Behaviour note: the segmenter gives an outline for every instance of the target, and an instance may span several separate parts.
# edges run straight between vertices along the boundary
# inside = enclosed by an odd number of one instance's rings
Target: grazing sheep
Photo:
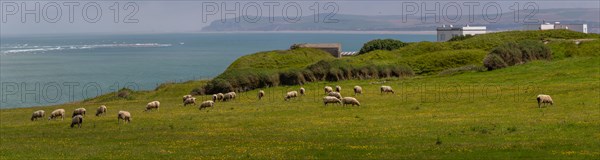
[[[186,99],[191,98],[192,98],[192,95],[185,95],[184,97],[183,95],[182,102],[185,103]]]
[[[329,95],[327,96],[333,96],[339,99],[343,98],[342,97],[340,93],[338,92],[331,92],[327,94]]]
[[[199,110],[202,110],[204,108],[213,107],[215,103],[213,103],[215,102],[211,100],[207,100],[207,101],[202,102],[200,106],[199,105]]]
[[[551,97],[552,96],[541,94],[537,96],[538,108],[541,108],[541,104],[545,104],[543,105],[546,106],[548,102],[549,103],[552,105],[553,105],[553,101]]]
[[[102,106],[98,107],[97,111],[95,115],[98,116],[103,114],[106,113],[107,109],[108,108],[104,105],[100,105]]]
[[[78,108],[74,110],[72,116],[73,117],[77,115],[80,115],[85,116],[86,112],[86,109],[84,108]]]
[[[83,122],[83,116],[81,115],[77,115],[72,118],[72,122],[70,126],[72,128],[76,125],[78,125],[78,129],[79,127],[80,129]]]
[[[234,96],[233,94],[230,93],[232,92],[228,93],[227,93],[223,95],[223,97],[222,101],[226,101],[233,100]]]
[[[265,92],[262,90],[261,89],[258,93],[258,99],[261,100],[262,98],[263,96],[264,98]]]
[[[342,100],[343,105],[345,106],[347,104],[351,104],[353,106],[355,105],[360,106],[360,103],[356,98],[352,97],[344,97]]]
[[[212,100],[215,101],[217,101],[218,96],[216,95],[218,94],[213,94],[212,96]]]
[[[300,95],[303,96],[305,93],[305,88],[301,87],[299,90]]]
[[[224,94],[222,93],[218,93],[217,95],[217,99],[215,100],[219,101],[223,101],[224,97]]]
[[[287,101],[292,98],[296,98],[298,96],[298,92],[296,91],[291,91],[287,93],[284,99],[286,101]]]
[[[184,101],[184,106],[186,106],[190,104],[194,104],[195,106],[196,102],[196,98],[195,97],[191,97],[189,98]]]
[[[60,116],[62,121],[63,119],[64,121],[65,111],[64,109],[57,109],[53,111],[52,110],[51,114],[48,119],[49,120],[56,118]]]
[[[131,114],[127,111],[119,111],[118,114],[118,122],[119,124],[121,119],[122,120],[127,123],[130,123],[131,119]]]
[[[354,86],[354,92],[356,97],[357,94],[361,94],[362,96],[362,87],[358,86]]]
[[[43,110],[40,110],[33,112],[31,117],[31,121],[37,120],[39,118],[43,118],[45,113],[45,111]]]
[[[392,92],[390,93],[394,94],[394,92],[392,88],[393,87],[387,86],[381,86],[380,89],[381,93],[387,93]]]
[[[336,92],[341,92],[341,88],[342,90],[341,86],[336,86],[335,89]]]
[[[327,94],[331,92],[333,92],[333,91],[332,87],[328,86],[325,86],[324,88],[325,94]]]
[[[236,93],[234,92],[229,92],[228,94],[230,95],[230,99],[233,100],[236,98]]]
[[[159,110],[160,102],[158,101],[151,101],[153,102],[149,102],[146,107],[146,110],[144,111],[149,111],[153,109],[156,109],[157,111]]]
[[[336,104],[335,103],[341,104],[342,103],[341,100],[335,97],[331,96],[325,96],[323,99],[324,105],[327,106],[327,104],[332,103]]]

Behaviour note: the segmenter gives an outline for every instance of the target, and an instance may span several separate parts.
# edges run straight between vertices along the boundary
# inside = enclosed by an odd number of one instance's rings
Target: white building
[[[584,33],[588,33],[588,28],[587,24],[560,24],[560,22],[555,22],[554,24],[550,23],[536,24],[525,24],[524,26],[524,30],[542,30],[561,29],[565,29],[580,32]]]
[[[437,41],[447,41],[454,37],[459,36],[471,35],[484,34],[486,33],[486,26],[470,26],[468,25],[464,27],[454,27],[453,25],[449,25],[449,26],[444,25],[441,27],[439,27],[435,30],[437,30]]]

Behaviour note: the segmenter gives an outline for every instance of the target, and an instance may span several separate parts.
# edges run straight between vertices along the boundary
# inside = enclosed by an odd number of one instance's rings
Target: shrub
[[[194,88],[191,92],[190,90],[190,94],[194,96],[199,95],[204,95],[205,93],[204,88],[200,87],[198,88]]]
[[[453,37],[448,41],[460,41],[468,39],[473,37],[473,35],[460,35],[458,36]]]
[[[131,92],[133,91],[127,88],[123,88],[119,90],[117,94],[117,97],[122,98],[128,99],[131,98]]]
[[[493,49],[484,59],[484,66],[491,70],[497,69],[520,64],[528,62],[534,60],[552,60],[552,55],[551,50],[545,45],[538,41],[532,40],[525,40],[518,43],[509,42],[499,46]]]
[[[398,49],[407,45],[407,43],[405,43],[399,40],[389,39],[377,39],[375,40],[370,41],[366,43],[365,43],[359,52],[359,54],[362,54],[376,50],[386,50],[390,51],[393,50]]]

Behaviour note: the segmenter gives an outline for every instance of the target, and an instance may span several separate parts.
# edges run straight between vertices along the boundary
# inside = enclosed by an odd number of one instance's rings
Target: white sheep
[[[231,97],[230,97],[232,100],[236,98],[236,93],[234,92],[229,92],[228,95],[229,93]]]
[[[261,89],[258,93],[258,99],[261,100],[262,98],[263,96],[264,98],[265,92],[262,90]]]
[[[327,106],[327,104],[332,103],[336,104],[335,103],[341,104],[342,103],[341,100],[335,97],[331,96],[325,96],[323,99],[324,105]]]
[[[121,119],[122,120],[127,123],[130,123],[131,119],[131,114],[127,111],[119,111],[118,114],[118,122],[119,124]]]
[[[105,105],[101,105],[100,108],[99,106],[95,115],[98,116],[99,116],[107,112],[107,107]]]
[[[340,93],[338,92],[331,92],[327,94],[329,95],[327,96],[333,96],[339,99],[342,99],[342,97]]]
[[[222,101],[229,101],[234,99],[234,95],[230,93],[227,93],[223,95],[223,97]]]
[[[284,99],[286,101],[290,100],[292,98],[296,98],[298,96],[298,92],[296,91],[291,91],[287,93]]]
[[[195,97],[191,97],[189,98],[184,101],[184,106],[186,106],[190,104],[194,104],[195,106],[196,102],[196,98]]]
[[[70,126],[72,128],[76,125],[78,125],[78,129],[79,127],[80,129],[83,122],[83,116],[81,115],[77,115],[72,118],[72,122]]]
[[[31,121],[37,120],[39,118],[43,118],[45,114],[45,111],[43,110],[40,110],[33,112],[31,117]]]
[[[219,101],[222,101],[224,98],[224,94],[222,93],[217,93],[219,94],[215,94],[217,95],[217,99],[215,100]]]
[[[217,94],[213,94],[212,96],[212,100],[215,101],[217,101],[218,97]]]
[[[360,106],[360,103],[356,98],[352,97],[344,97],[342,100],[343,105],[345,106],[347,104],[351,104],[353,106],[355,105]]]
[[[325,86],[324,88],[325,94],[327,94],[333,91],[332,87],[329,86]]]
[[[341,86],[336,86],[335,89],[336,92],[341,92],[341,88],[342,90]]]
[[[354,92],[356,97],[357,94],[361,94],[362,96],[362,87],[358,86],[354,86]]]
[[[202,102],[199,107],[199,110],[202,110],[204,108],[213,107],[215,103],[213,102],[215,101],[209,100]]]
[[[78,108],[74,110],[72,116],[73,117],[77,115],[80,115],[85,116],[86,112],[86,109],[84,108]]]
[[[299,92],[301,96],[305,95],[305,88],[301,87],[299,90]]]
[[[49,120],[56,118],[60,116],[62,121],[63,119],[64,121],[65,111],[64,109],[57,109],[53,111],[52,110],[51,114],[48,119]]]
[[[193,96],[191,95],[184,95],[182,99],[182,102],[185,103],[186,99],[190,98]]]
[[[392,88],[393,87],[387,86],[381,86],[380,88],[380,92],[383,93],[390,93],[390,91],[393,95],[394,93],[394,92]]]
[[[146,110],[144,111],[149,111],[153,109],[156,109],[157,111],[159,110],[160,102],[158,101],[151,101],[153,102],[149,102],[146,107]]]
[[[546,106],[548,102],[549,103],[552,105],[553,105],[553,101],[551,97],[552,96],[541,94],[537,96],[538,108],[541,108],[541,104],[545,104],[543,105]]]

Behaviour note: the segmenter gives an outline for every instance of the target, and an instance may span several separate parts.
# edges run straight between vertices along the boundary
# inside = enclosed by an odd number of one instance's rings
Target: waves
[[[2,55],[16,54],[29,53],[37,54],[38,53],[45,53],[54,51],[71,50],[97,49],[104,48],[144,48],[165,47],[169,47],[173,44],[149,43],[131,43],[129,44],[102,44],[80,45],[69,45],[47,46],[40,46],[36,45],[32,46],[28,44],[6,45],[0,46],[0,50]]]

